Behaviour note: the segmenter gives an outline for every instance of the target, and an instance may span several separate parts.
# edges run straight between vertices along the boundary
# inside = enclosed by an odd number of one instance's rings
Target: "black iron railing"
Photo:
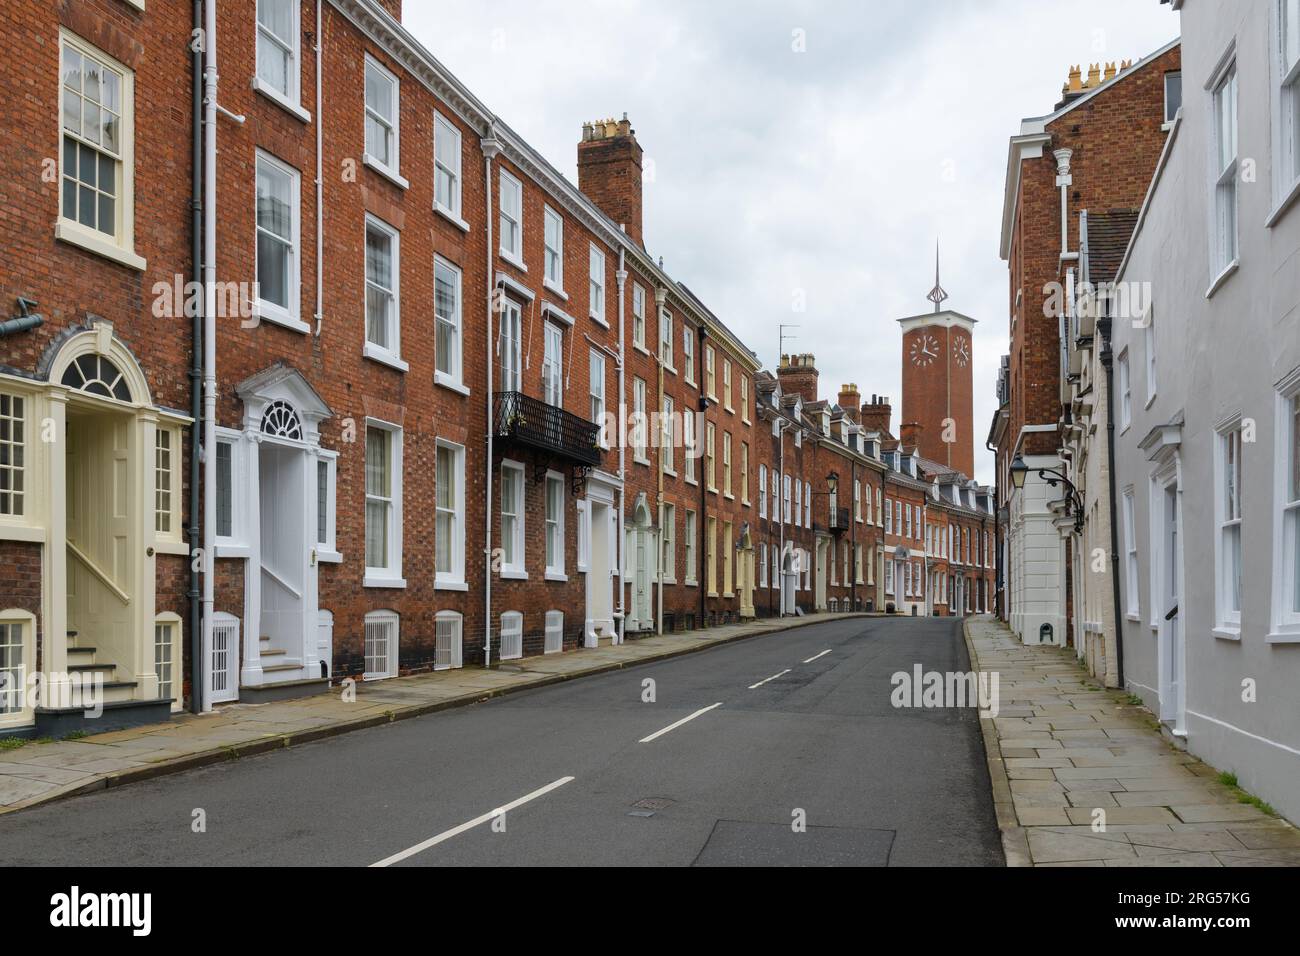
[[[600,463],[602,450],[599,446],[599,425],[536,398],[514,391],[495,393],[494,410],[495,432],[497,437],[510,439],[528,447],[549,452],[574,461],[593,466]]]

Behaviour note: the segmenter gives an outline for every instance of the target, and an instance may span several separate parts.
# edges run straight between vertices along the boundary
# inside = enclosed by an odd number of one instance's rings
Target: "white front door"
[[[638,629],[647,629],[652,621],[651,598],[651,586],[653,550],[650,545],[650,534],[646,528],[638,528],[634,530],[635,548],[634,554],[635,568],[633,607],[634,626]]]
[[[260,625],[258,633],[246,635],[248,641],[258,640],[263,673],[278,675],[278,679],[297,679],[304,662],[306,642],[310,636],[314,651],[318,638],[314,588],[308,588],[309,561],[314,527],[308,527],[306,503],[310,489],[306,486],[308,453],[302,448],[265,440],[260,445],[258,454],[259,520]]]
[[[1159,648],[1160,698],[1160,719],[1171,724],[1176,731],[1182,731],[1184,720],[1184,654],[1182,621],[1181,580],[1182,567],[1178,494],[1176,484],[1172,482],[1163,487],[1160,500],[1161,516],[1160,591],[1163,598],[1157,608],[1161,615]]]

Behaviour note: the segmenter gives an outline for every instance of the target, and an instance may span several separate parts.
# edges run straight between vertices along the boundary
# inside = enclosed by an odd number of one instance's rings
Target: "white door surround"
[[[611,637],[617,641],[613,597],[614,579],[617,575],[616,558],[616,517],[615,498],[619,485],[617,477],[602,471],[593,470],[586,479],[586,498],[589,510],[587,551],[589,558],[585,589],[584,647],[596,647],[600,637]]]
[[[239,384],[235,391],[245,403],[241,437],[246,453],[238,457],[247,473],[232,480],[245,482],[249,490],[249,553],[245,569],[244,635],[240,685],[250,687],[320,677],[319,602],[316,560],[317,464],[320,450],[319,423],[332,415],[328,407],[299,371],[279,362]]]

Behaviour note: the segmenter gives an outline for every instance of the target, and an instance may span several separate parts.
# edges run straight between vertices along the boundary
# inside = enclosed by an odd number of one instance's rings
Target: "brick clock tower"
[[[933,312],[898,319],[902,329],[902,425],[913,427],[920,455],[972,477],[974,473],[973,416],[973,328],[977,320],[941,306],[947,295],[939,284],[938,257],[936,251],[936,285],[927,297],[935,304]]]

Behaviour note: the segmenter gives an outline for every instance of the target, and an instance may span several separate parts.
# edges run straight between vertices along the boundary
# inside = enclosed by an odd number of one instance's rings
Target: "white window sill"
[[[255,74],[252,80],[252,88],[297,119],[305,123],[311,123],[311,114],[299,105],[293,102],[277,90],[261,81]]]
[[[46,537],[45,528],[20,525],[10,525],[0,524],[0,540],[10,540],[37,543],[45,542]]]
[[[442,387],[458,393],[466,397],[470,396],[471,392],[469,388],[445,373],[439,372],[435,372],[435,384]]]
[[[505,580],[529,580],[529,575],[525,570],[517,569],[503,568],[500,572],[500,577]]]
[[[1158,393],[1151,393],[1147,398],[1144,405],[1144,410],[1149,410],[1155,401]]]
[[[600,315],[593,313],[589,313],[589,317],[598,324],[607,329],[611,328],[610,327],[607,321]]]
[[[669,467],[665,467],[662,472],[668,477],[674,478],[674,479],[678,477],[677,472],[673,468]]]
[[[527,274],[528,270],[522,259],[509,250],[502,248],[499,253],[501,259],[523,272]]]
[[[1265,221],[1265,226],[1270,229],[1281,219],[1300,196],[1300,177],[1288,188],[1275,208],[1270,212]]]
[[[316,557],[317,563],[333,564],[342,563],[343,559],[343,555],[338,551],[331,549],[321,549],[317,551]]]
[[[548,278],[544,277],[543,282],[543,286],[563,301],[567,303],[569,296],[564,291],[562,286],[553,282]]]
[[[185,542],[177,541],[156,541],[154,545],[155,554],[182,555],[188,555],[189,549]]]
[[[435,202],[433,209],[437,214],[465,233],[469,233],[471,228],[469,224],[452,210]]]
[[[1211,632],[1214,638],[1231,641],[1240,641],[1241,637],[1240,628],[1222,625],[1213,628]]]
[[[274,304],[259,300],[253,305],[253,316],[259,323],[264,321],[304,334],[310,333],[311,326]]]
[[[579,564],[577,568],[578,573],[588,573],[590,570],[589,565]]]
[[[686,476],[683,480],[687,483],[694,486],[698,486],[698,480],[690,476]]]
[[[372,588],[404,589],[406,585],[405,579],[401,577],[378,576],[368,572],[365,576],[363,582],[363,587]]]
[[[111,241],[94,232],[68,220],[61,219],[56,222],[55,233],[56,240],[63,241],[117,263],[139,271],[146,270],[146,260],[130,250],[122,248]]]
[[[363,153],[363,164],[376,172],[403,190],[407,190],[410,183],[395,170],[384,164],[374,157],[367,153]]]
[[[734,501],[735,499],[733,494],[728,492],[724,492],[724,498],[729,501]]]
[[[1266,638],[1267,642],[1271,644],[1300,644],[1300,628],[1293,627],[1284,627],[1268,634]]]
[[[652,464],[651,463],[648,458],[634,454],[633,459],[634,464],[642,465],[648,467]]]
[[[1240,262],[1239,258],[1229,263],[1213,280],[1203,296],[1207,299],[1211,298],[1218,290],[1239,268]]]
[[[219,559],[247,559],[251,553],[249,546],[238,544],[222,544],[218,543],[215,547],[215,557]]]
[[[677,370],[670,364],[661,362],[664,372],[670,374],[677,375]]]
[[[464,592],[468,592],[468,583],[462,580],[436,580],[434,586],[436,590]]]
[[[698,582],[693,580],[684,580],[684,586],[689,587],[698,587]]]
[[[633,343],[634,350],[650,358],[650,352],[641,344]]]
[[[544,574],[544,580],[551,582],[568,582],[568,575],[560,571],[556,571],[548,569]]]
[[[409,370],[409,364],[398,356],[383,348],[368,342],[364,346],[363,353],[364,357],[395,369],[404,373]]]
[[[728,405],[724,405],[724,410],[728,413],[734,415],[735,413],[734,408]]]

